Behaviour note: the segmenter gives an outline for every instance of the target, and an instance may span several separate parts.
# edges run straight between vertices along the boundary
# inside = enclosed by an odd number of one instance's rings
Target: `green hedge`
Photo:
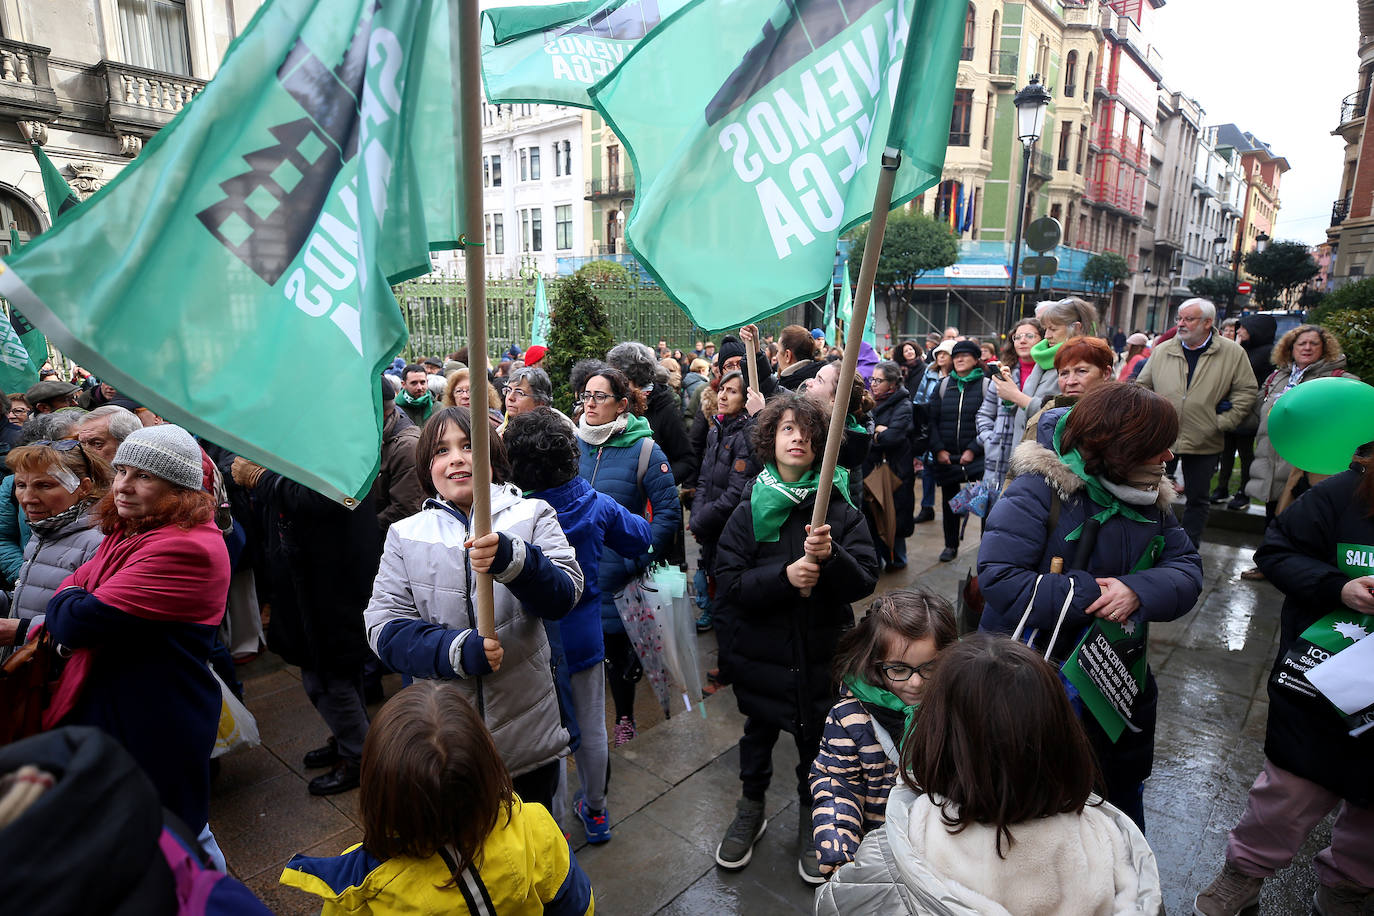
[[[1347,370],[1368,382],[1374,383],[1374,307],[1354,310],[1341,310],[1327,315],[1321,324],[1333,333],[1340,341],[1348,360]]]

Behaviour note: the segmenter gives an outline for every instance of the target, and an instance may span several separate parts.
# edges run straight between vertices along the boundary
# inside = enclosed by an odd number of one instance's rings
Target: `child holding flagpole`
[[[799,873],[809,883],[823,883],[812,838],[811,799],[808,777],[835,693],[831,673],[837,640],[855,621],[849,604],[872,593],[880,568],[862,513],[850,502],[847,472],[837,467],[825,524],[812,531],[809,525],[827,433],[827,418],[820,404],[802,394],[774,396],[758,415],[752,440],[762,468],[745,500],[730,516],[718,542],[716,563],[717,597],[727,611],[733,633],[721,665],[733,680],[738,707],[747,718],[740,746],[742,793],[735,817],[716,852],[717,864],[728,869],[744,868],[767,825],[763,800],[771,778],[773,746],[782,730],[792,735],[797,747]]]

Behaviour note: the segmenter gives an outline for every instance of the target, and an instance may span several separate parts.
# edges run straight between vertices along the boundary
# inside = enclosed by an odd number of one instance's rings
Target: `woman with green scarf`
[[[744,868],[767,825],[763,804],[772,773],[773,748],[781,732],[790,732],[797,747],[796,787],[799,797],[798,870],[808,884],[823,881],[813,841],[809,776],[827,716],[836,698],[831,674],[838,638],[855,624],[850,603],[870,595],[880,569],[863,514],[850,503],[847,473],[837,466],[824,526],[812,530],[810,524],[829,419],[816,400],[801,394],[776,393],[756,418],[752,444],[762,468],[741,504],[733,511],[718,541],[716,559],[718,628],[730,627],[721,672],[733,681],[736,700],[746,719],[739,747],[742,792],[734,819],[716,851],[717,864],[726,869]]]
[[[960,533],[960,516],[954,513],[949,503],[964,484],[982,479],[984,469],[984,446],[978,435],[977,417],[990,384],[980,363],[981,349],[971,340],[956,341],[952,351],[954,370],[950,376],[940,382],[929,404],[930,428],[930,451],[934,458],[934,476],[941,489],[942,503],[942,520],[945,548],[939,556],[941,562],[951,562],[957,555]]]
[[[1015,441],[1019,441],[1027,428],[1029,419],[1041,410],[1046,399],[1060,393],[1055,365],[1055,357],[1060,346],[1071,337],[1095,334],[1098,317],[1095,307],[1078,297],[1068,297],[1060,300],[1043,302],[1036,307],[1036,317],[1040,320],[1044,338],[1031,348],[1030,355],[1035,365],[1027,382],[1018,390],[1012,390],[1010,386],[999,384],[999,395],[1017,406],[1013,426]]]
[[[1065,676],[1066,687],[1094,751],[1106,784],[1105,798],[1144,829],[1143,784],[1151,772],[1158,691],[1146,657],[1143,672],[1136,668],[1148,645],[1147,623],[1176,620],[1192,609],[1203,584],[1200,556],[1170,508],[1176,492],[1163,470],[1178,431],[1178,414],[1166,399],[1138,386],[1108,380],[1092,388],[1058,419],[1049,439],[1024,441],[1012,455],[1012,478],[988,517],[979,552],[978,579],[985,603],[979,629],[1018,635],[1062,670],[1089,630],[1113,642],[1107,652],[1119,656],[1128,670],[1142,674],[1137,698],[1128,721],[1086,698]]]

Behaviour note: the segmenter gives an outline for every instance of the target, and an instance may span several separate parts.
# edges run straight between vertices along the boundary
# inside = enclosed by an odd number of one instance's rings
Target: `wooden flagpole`
[[[464,257],[470,376],[472,471],[473,500],[471,516],[473,539],[491,533],[490,502],[490,450],[491,426],[488,414],[487,333],[484,232],[481,157],[481,133],[483,94],[480,67],[480,12],[477,0],[448,0],[454,97],[453,102],[455,141],[460,154],[457,169],[463,204]],[[476,611],[478,630],[483,637],[496,639],[493,582],[489,575],[476,574]]]
[[[896,175],[901,159],[899,150],[889,148],[883,152],[881,172],[875,193],[872,217],[864,248],[852,312],[846,328],[846,342],[840,368],[811,522],[812,531],[825,524],[838,457],[846,424],[848,402],[853,383],[869,305],[889,212]],[[809,596],[811,589],[802,589],[803,596]]]

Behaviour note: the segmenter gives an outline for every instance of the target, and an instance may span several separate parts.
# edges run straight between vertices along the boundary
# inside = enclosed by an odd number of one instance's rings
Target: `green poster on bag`
[[[870,217],[885,148],[901,153],[891,205],[897,206],[938,182],[942,170],[967,5],[961,0],[691,0],[635,46],[622,63],[590,91],[593,103],[631,154],[637,199],[625,232],[630,247],[671,298],[708,332],[739,326],[824,294],[831,287],[838,236]]]
[[[57,219],[54,227],[0,265],[0,291],[65,352],[101,378],[165,418],[346,504],[366,493],[379,464],[380,410],[377,376],[404,345],[407,330],[389,285],[429,271],[429,249],[455,246],[462,217],[457,191],[447,1],[380,3],[375,0],[269,0],[231,46],[216,76],[113,182]],[[302,362],[329,367],[330,395],[303,404],[296,398]]]

